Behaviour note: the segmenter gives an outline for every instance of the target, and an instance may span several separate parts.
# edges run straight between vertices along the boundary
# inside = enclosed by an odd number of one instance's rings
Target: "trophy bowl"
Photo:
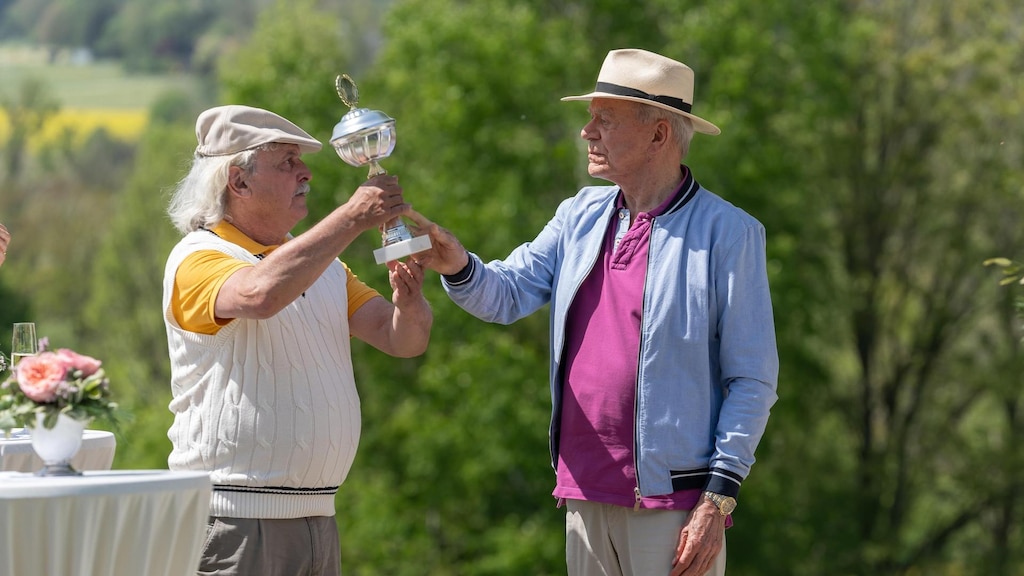
[[[395,120],[379,111],[356,108],[345,114],[339,122],[335,125],[330,143],[340,157],[350,165],[358,167],[369,164],[373,167],[380,160],[389,156],[394,149],[396,142]]]

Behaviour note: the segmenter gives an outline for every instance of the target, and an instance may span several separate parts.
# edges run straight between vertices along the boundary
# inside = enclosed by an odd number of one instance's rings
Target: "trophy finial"
[[[394,148],[396,139],[395,128],[395,120],[380,111],[358,108],[359,93],[355,82],[346,73],[336,77],[336,89],[341,100],[351,108],[335,126],[330,142],[340,157],[352,166],[370,165],[369,178],[386,172],[379,164],[380,160],[389,156]]]
[[[336,79],[336,90],[341,100],[353,110],[358,106],[359,95],[357,85],[348,74],[341,74]]]

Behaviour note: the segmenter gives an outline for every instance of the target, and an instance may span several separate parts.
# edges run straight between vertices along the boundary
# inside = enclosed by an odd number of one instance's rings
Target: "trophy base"
[[[431,248],[431,244],[429,236],[424,235],[393,243],[375,250],[373,253],[377,264],[382,264],[388,261],[397,260],[405,257]]]

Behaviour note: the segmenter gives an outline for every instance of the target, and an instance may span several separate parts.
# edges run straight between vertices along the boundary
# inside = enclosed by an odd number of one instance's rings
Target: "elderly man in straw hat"
[[[350,348],[351,335],[393,356],[410,357],[426,351],[433,315],[422,293],[423,269],[415,263],[389,262],[390,301],[360,281],[338,257],[361,232],[377,228],[409,210],[395,176],[378,176],[366,182],[344,203],[302,234],[293,236],[290,231],[306,214],[311,175],[301,155],[318,151],[322,144],[291,122],[271,112],[245,106],[222,106],[202,112],[196,124],[198,143],[190,172],[178,185],[169,208],[170,219],[184,236],[167,258],[163,288],[163,309],[171,361],[172,411],[170,470],[207,470],[214,484],[208,530],[199,573],[226,575],[340,575],[340,551],[333,498],[353,462],[360,433],[360,412]]]
[[[553,494],[566,509],[567,560],[569,575],[675,575],[724,574],[725,533],[776,396],[778,362],[766,266],[765,228],[755,219],[701,186],[689,166],[683,165],[694,131],[715,136],[721,130],[694,113],[693,71],[682,63],[647,51],[628,49],[609,52],[592,93],[562,99],[589,101],[590,120],[580,134],[588,145],[588,173],[615,185],[585,187],[562,203],[539,235],[500,261],[485,262],[444,229],[414,212],[409,216],[432,237],[434,249],[416,257],[420,263],[441,273],[444,289],[462,308],[488,322],[511,323],[550,303],[551,388],[553,407],[550,437],[556,482]]]

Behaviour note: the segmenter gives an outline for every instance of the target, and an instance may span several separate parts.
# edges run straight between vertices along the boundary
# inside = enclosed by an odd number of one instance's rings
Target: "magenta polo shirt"
[[[594,268],[582,284],[569,310],[566,326],[566,362],[556,478],[554,497],[598,502],[629,507],[634,507],[637,484],[634,454],[634,418],[643,299],[652,218],[661,214],[678,199],[679,189],[668,200],[651,212],[639,213],[631,227],[629,212],[620,193],[615,216],[609,225],[603,249]],[[690,510],[701,497],[702,490],[684,490],[668,495],[642,498],[642,508]]]

